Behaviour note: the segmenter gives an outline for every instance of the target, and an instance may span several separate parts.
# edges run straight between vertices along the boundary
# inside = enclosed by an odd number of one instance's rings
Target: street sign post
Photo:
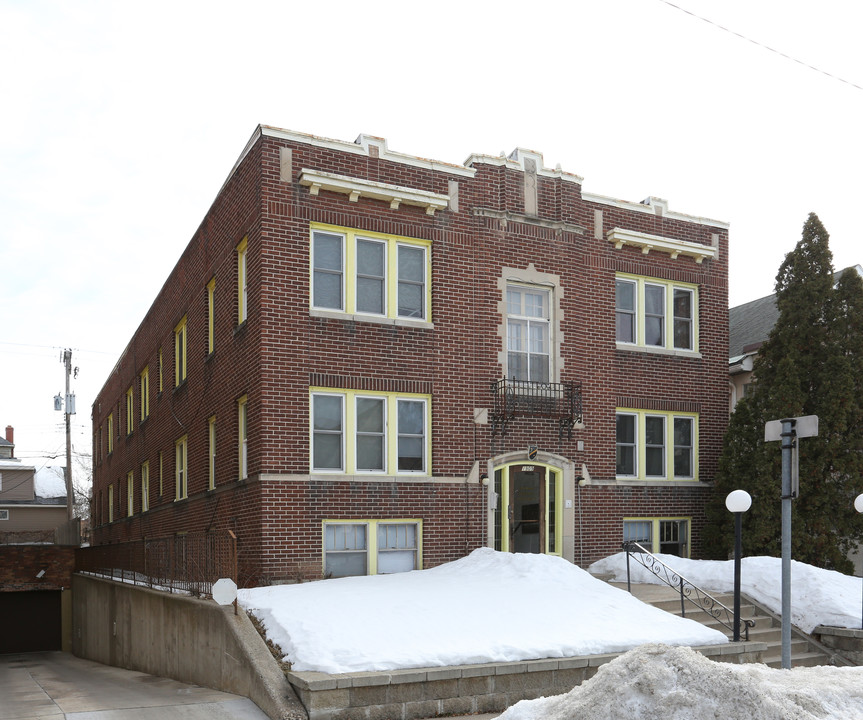
[[[790,651],[791,640],[791,500],[799,494],[799,467],[798,438],[818,436],[818,416],[811,415],[801,417],[770,421],[765,424],[765,442],[781,440],[782,460],[781,518],[782,576],[782,610],[781,615],[782,669],[791,669]]]

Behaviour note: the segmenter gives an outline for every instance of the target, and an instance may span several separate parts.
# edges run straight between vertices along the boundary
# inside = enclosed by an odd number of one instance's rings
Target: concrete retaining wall
[[[331,674],[312,672],[288,672],[287,676],[308,712],[310,720],[383,720],[389,718],[408,720],[441,716],[499,712],[521,700],[563,694],[593,676],[600,666],[618,657],[613,654],[505,663],[467,665],[382,672]],[[695,648],[711,659],[735,663],[760,662],[766,647],[765,643],[749,642]]]
[[[271,718],[282,720],[305,720],[307,715],[281,670],[245,613],[234,614],[233,606],[221,607],[213,601],[156,591],[117,582],[77,574],[72,577],[73,597],[73,654],[86,659],[249,697]]]
[[[859,629],[819,626],[811,634],[822,644],[855,665],[863,665],[863,629]]]

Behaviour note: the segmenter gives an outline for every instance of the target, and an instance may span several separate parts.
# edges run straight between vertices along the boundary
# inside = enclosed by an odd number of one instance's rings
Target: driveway
[[[95,720],[268,720],[266,715],[248,698],[92,662],[59,651],[0,655],[0,720],[39,720],[44,719]]]

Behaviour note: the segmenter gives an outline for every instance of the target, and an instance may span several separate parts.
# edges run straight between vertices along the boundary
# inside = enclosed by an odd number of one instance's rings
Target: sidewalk
[[[201,687],[96,663],[58,651],[33,653],[0,655],[0,720],[154,720],[268,720],[266,715],[249,699]]]

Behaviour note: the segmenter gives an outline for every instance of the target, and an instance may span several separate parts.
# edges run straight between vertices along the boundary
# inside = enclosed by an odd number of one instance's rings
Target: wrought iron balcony
[[[573,426],[582,422],[582,403],[581,384],[573,382],[536,382],[504,378],[492,383],[491,388],[494,398],[494,407],[492,415],[492,434],[496,435],[498,431],[505,436],[510,421],[519,417],[527,417],[557,419],[559,424],[559,435],[562,439],[565,430],[571,439]]]

